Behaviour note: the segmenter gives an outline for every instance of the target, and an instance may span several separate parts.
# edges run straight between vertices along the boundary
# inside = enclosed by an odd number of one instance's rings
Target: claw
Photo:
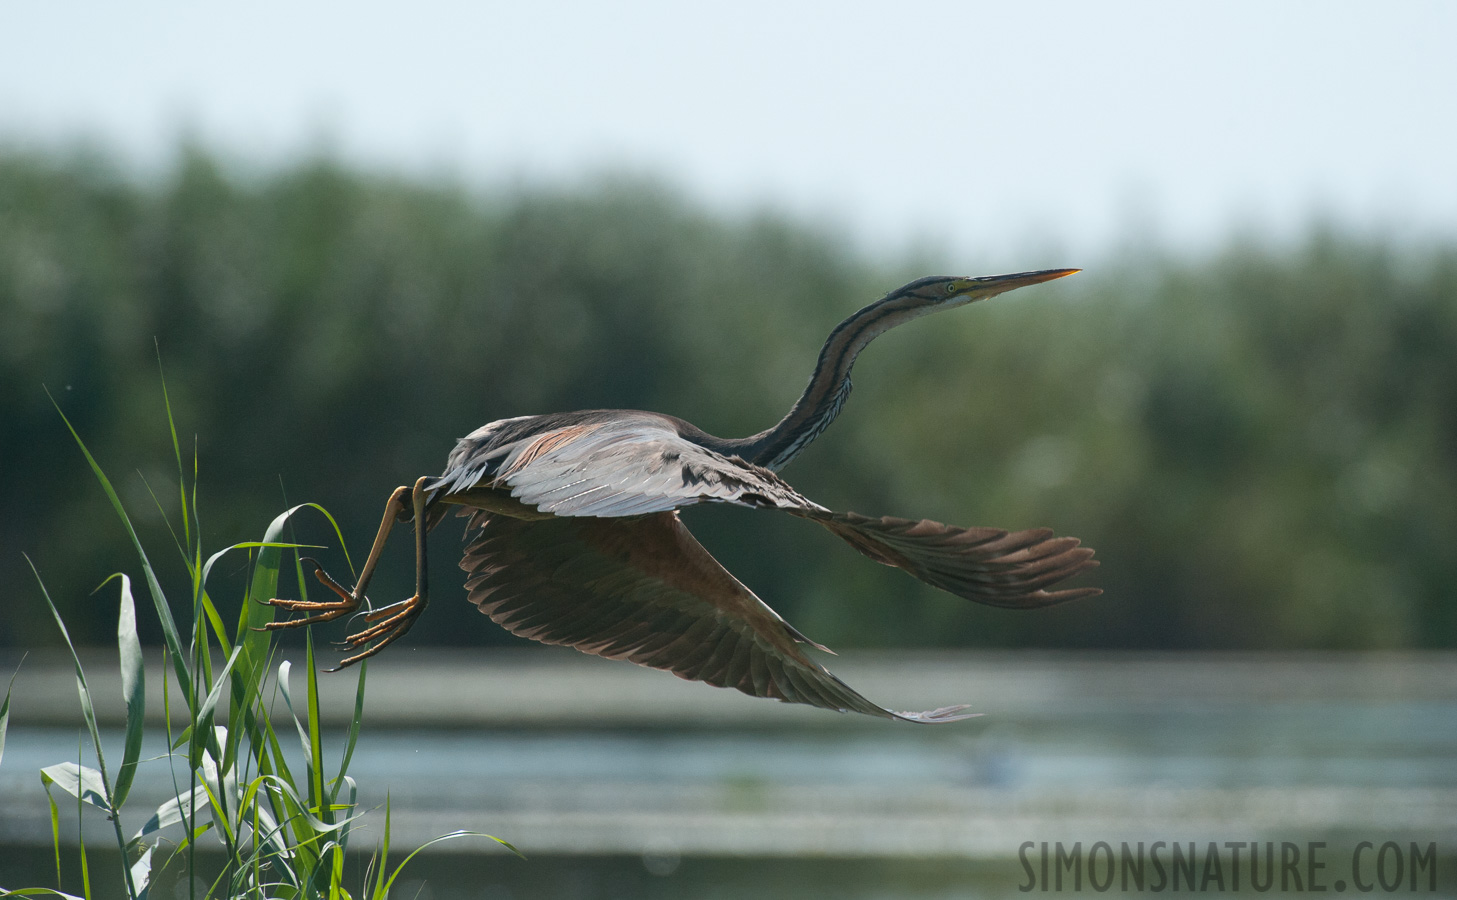
[[[313,564],[316,579],[340,597],[342,601],[349,602],[358,605],[359,600],[354,597],[354,593],[346,589],[325,572],[321,565],[315,559],[306,557],[302,561]]]
[[[273,631],[288,628],[295,628],[330,621],[349,614],[356,610],[364,599],[347,590],[324,571],[316,559],[306,557],[300,561],[313,564],[316,579],[340,598],[335,601],[322,602],[273,598],[265,602],[269,605],[288,612],[313,612],[303,618],[265,623],[262,630]]]
[[[407,632],[428,604],[425,537],[428,525],[422,529],[428,499],[425,487],[431,479],[427,476],[417,479],[413,487],[401,486],[392,493],[369,555],[353,590],[346,589],[326,573],[316,560],[306,557],[302,561],[313,564],[316,578],[339,598],[333,601],[317,602],[274,598],[266,602],[271,606],[292,613],[305,613],[304,617],[285,621],[265,623],[264,630],[270,631],[327,622],[353,613],[368,602],[365,592],[395,521],[416,521],[416,595],[408,600],[363,613],[369,627],[346,638],[340,645],[347,650],[364,649],[328,671],[337,671],[375,654]],[[407,515],[406,499],[411,500]]]
[[[423,602],[416,596],[400,602],[366,612],[362,617],[368,622],[379,622],[385,619],[393,619],[409,611],[415,606]]]
[[[335,667],[326,671],[336,672],[378,653],[406,633],[426,607],[426,601],[418,595],[367,614],[364,618],[377,623],[362,631],[348,636],[343,643],[350,649],[357,649],[375,641],[360,652],[343,660]]]
[[[367,629],[347,637],[346,642],[352,648],[356,648],[381,635],[398,630],[402,633],[410,627],[419,614],[420,605],[417,596],[411,599],[365,616],[369,619],[396,607],[404,607],[400,611],[381,620]]]

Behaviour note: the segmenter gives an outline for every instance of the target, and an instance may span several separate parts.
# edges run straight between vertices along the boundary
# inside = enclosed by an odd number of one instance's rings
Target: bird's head
[[[949,308],[988,298],[1017,288],[1049,281],[1079,272],[1077,268],[1063,268],[992,276],[974,277],[930,276],[913,281],[891,295],[903,297],[935,309]]]

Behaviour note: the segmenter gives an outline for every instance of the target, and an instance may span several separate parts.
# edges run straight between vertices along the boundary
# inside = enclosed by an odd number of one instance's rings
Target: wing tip
[[[887,711],[897,719],[922,724],[938,724],[963,720],[982,716],[984,713],[967,713],[962,711],[969,709],[969,705],[958,704],[921,712]]]
[[[1055,598],[1048,605],[1055,603],[1062,603],[1102,595],[1104,589],[1096,587],[1082,587],[1080,588],[1070,588],[1048,593],[1048,598]]]

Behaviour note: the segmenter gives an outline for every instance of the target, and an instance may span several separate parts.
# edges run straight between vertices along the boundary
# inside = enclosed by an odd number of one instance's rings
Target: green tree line
[[[830,231],[770,213],[732,217],[709,212],[654,182],[607,178],[576,188],[474,189],[438,180],[386,177],[323,159],[246,175],[194,150],[151,179],[135,176],[104,153],[0,153],[0,645],[52,644],[52,626],[21,553],[32,557],[80,640],[109,643],[116,615],[86,597],[108,574],[131,565],[130,548],[45,392],[47,388],[111,473],[139,527],[162,539],[179,503],[157,356],[182,436],[199,459],[201,526],[213,546],[256,535],[287,504],[316,500],[339,518],[358,564],[391,488],[440,469],[455,439],[492,418],[574,408],[621,407],[669,411],[722,436],[749,434],[777,420],[803,387],[822,339],[841,318],[928,267],[867,261]],[[1097,548],[1102,567],[1079,581],[1104,587],[1104,596],[1033,614],[976,608],[867,561],[803,521],[740,509],[689,509],[689,524],[730,569],[810,636],[835,646],[1005,646],[1170,648],[1457,647],[1457,246],[1405,244],[1314,227],[1302,241],[1270,248],[1238,239],[1206,259],[1130,253],[1062,281],[914,323],[883,337],[862,356],[847,411],[784,475],[810,496],[831,507],[1012,528],[1049,526]],[[405,642],[504,644],[512,640],[464,602],[454,520],[433,537],[433,606]],[[378,603],[405,597],[413,579],[409,540],[399,539],[370,592]],[[348,570],[336,548],[321,558],[341,578]],[[993,274],[942,260],[944,274]],[[1082,264],[1040,257],[1016,268]],[[298,540],[327,543],[325,528]]]

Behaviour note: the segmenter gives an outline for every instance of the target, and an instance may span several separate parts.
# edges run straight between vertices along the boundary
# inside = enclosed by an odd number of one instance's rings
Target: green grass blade
[[[204,690],[203,685],[211,685],[213,681],[212,660],[209,650],[209,642],[206,622],[201,610],[201,601],[205,575],[203,571],[202,548],[199,541],[195,546],[194,561],[190,568],[192,575],[192,601],[193,625],[190,648],[193,666],[193,681],[189,684],[188,705],[195,714]]]
[[[224,841],[225,849],[230,852],[236,836],[233,825],[232,813],[237,803],[226,773],[222,772],[216,764],[210,752],[204,750],[200,775],[202,784],[206,788],[210,804],[210,809],[219,837]]]
[[[10,712],[11,695],[14,681],[18,675],[19,667],[16,672],[12,674],[3,704],[0,704],[0,761],[3,761],[6,732],[8,727],[8,720]]]
[[[255,562],[255,577],[243,604],[240,626],[234,642],[230,642],[216,608],[206,590],[206,583],[215,564],[228,553],[237,550],[259,550],[261,555],[271,553],[275,561],[274,583],[276,583],[276,559],[280,550],[300,548],[306,546],[266,539],[281,532],[281,523],[290,513],[286,513],[276,520],[263,541],[237,543],[212,555],[201,568],[198,584],[201,595],[198,605],[225,654],[241,648],[242,656],[233,671],[228,718],[229,741],[224,749],[223,764],[228,769],[235,763],[238,746],[262,685],[271,638],[268,633],[248,627],[252,606],[260,606],[271,613],[264,621],[271,618],[272,608],[261,602],[253,603],[257,589],[267,587],[267,578],[260,583],[257,576],[259,563]]]
[[[297,716],[292,700],[292,694],[290,681],[291,671],[291,661],[285,660],[279,666],[278,684],[287,709],[294,723],[300,739],[306,761],[311,758],[309,736],[302,723]]]
[[[319,836],[337,833],[347,825],[357,820],[362,814],[357,813],[337,822],[326,822],[314,815],[307,807],[307,801],[292,784],[277,776],[259,776],[267,781],[271,790],[288,799],[298,809],[293,818],[304,820]],[[344,811],[348,807],[339,807],[337,811]]]
[[[229,683],[228,677],[241,655],[241,648],[235,647],[227,660],[223,669],[215,680],[209,693],[195,715],[193,726],[195,734],[207,727]],[[216,736],[209,728],[208,738],[215,744]],[[216,752],[221,756],[219,747],[209,747]]]
[[[376,871],[376,882],[371,896],[372,900],[386,900],[385,872],[391,840],[391,797],[387,791],[383,839],[378,858],[378,865]]]
[[[324,790],[322,748],[322,739],[319,709],[317,675],[312,637],[312,629],[308,628],[306,635],[307,689],[309,742],[308,749],[311,766],[310,799],[318,805],[316,814],[327,823],[333,818],[327,811],[328,804]]]
[[[73,661],[77,682],[78,695],[86,724],[92,739],[97,758],[100,776],[106,802],[105,810],[115,812],[110,801],[111,793],[106,775],[106,768],[91,696],[83,668],[68,631],[44,584],[29,557],[24,556],[37,580],[46,603],[62,634]]]
[[[354,779],[346,775],[340,775],[335,783],[334,797],[331,801],[331,806],[337,809],[350,811],[350,821],[357,816],[357,800],[358,790]],[[347,825],[339,831],[339,843],[342,849],[347,850],[353,831],[352,825]],[[338,802],[337,797],[341,785],[348,788],[348,799],[342,803]]]
[[[153,488],[144,475],[138,474],[139,478],[150,496],[159,515],[181,556],[184,566],[190,567],[190,561],[189,552],[182,538],[178,536],[164,506]],[[184,511],[184,523],[186,520],[185,509]]]
[[[78,694],[87,726],[91,736],[98,764],[100,787],[109,819],[112,824],[123,867],[123,877],[129,898],[137,895],[132,888],[130,870],[126,863],[126,845],[120,822],[120,813],[106,770],[103,751],[95,718],[93,703],[83,668],[66,627],[34,565],[27,556],[26,560],[35,575],[43,596],[61,632],[73,660],[76,672]],[[86,896],[90,896],[89,877],[86,873],[85,847],[83,841],[81,848],[83,875],[86,880]],[[78,806],[83,800],[82,792],[77,790]],[[78,771],[78,789],[81,782],[82,773]]]
[[[263,758],[267,760],[272,772],[259,772],[264,775],[275,774],[292,783],[294,779],[288,766],[276,733],[272,726],[271,715],[265,714],[260,716],[264,735],[267,741],[267,755]],[[287,662],[279,664],[280,681],[286,678],[287,668]],[[290,718],[294,718],[290,710]]]
[[[321,512],[340,534],[337,524],[327,511],[315,504],[302,504],[290,508],[276,517],[269,525],[261,542],[235,546],[257,548],[258,552],[246,598],[241,611],[234,643],[243,650],[242,656],[235,672],[235,686],[229,718],[232,722],[241,710],[250,707],[255,701],[265,678],[272,635],[263,627],[274,620],[275,608],[266,602],[277,595],[282,550],[301,546],[280,541],[289,520],[299,509],[312,508]]]
[[[191,541],[190,521],[187,512],[189,506],[186,488],[185,474],[175,422],[171,407],[163,369],[159,342],[154,336],[154,341],[159,369],[159,376],[173,449],[178,468],[180,497],[185,543],[190,545]]]
[[[195,842],[212,830],[214,824],[210,821],[186,831],[184,837],[176,846],[168,857],[159,868],[164,869],[185,852],[191,852],[195,846]]]
[[[286,763],[275,758],[277,739],[272,724],[271,710],[265,707],[261,700],[262,687],[260,683],[252,691],[261,698],[244,713],[243,722],[249,742],[247,749],[248,759],[257,767],[257,775],[281,774],[286,778],[292,778],[287,771]]]
[[[409,854],[393,871],[384,885],[383,895],[387,896],[394,882],[408,864],[421,852],[432,845],[446,841],[469,836],[485,837],[499,844],[521,859],[525,859],[523,854],[508,842],[485,833],[460,830],[436,837],[424,843]]]
[[[274,733],[270,730],[270,743],[273,756],[282,776],[277,779],[278,795],[284,799],[286,806],[291,804],[297,811],[287,810],[288,814],[279,817],[290,823],[296,837],[296,846],[308,848],[310,865],[317,862],[317,851],[313,845],[318,835],[308,831],[308,804],[299,799],[298,791],[292,787],[297,782],[287,768],[286,759]],[[302,746],[306,765],[310,756],[308,735],[297,715],[292,701],[290,681],[291,662],[286,660],[279,664],[277,684],[290,718],[294,724]]]
[[[171,652],[179,684],[186,685],[190,683],[190,678],[176,625],[169,606],[147,555],[113,486],[53,397],[46,392],[79,447],[121,521],[141,561],[146,582],[163,631],[165,641]]]
[[[137,841],[171,825],[181,823],[185,817],[184,810],[206,799],[206,788],[200,784],[193,787],[191,790],[162,803],[132,839]]]
[[[338,792],[345,779],[360,732],[362,723],[368,660],[360,661],[354,709],[340,766],[330,798],[331,803],[337,800]]]
[[[57,888],[61,888],[61,867],[59,841],[59,818],[58,807],[50,791],[49,784],[43,777],[42,782],[48,798],[53,840],[54,858],[56,870],[56,878]]]
[[[343,900],[347,895],[343,888],[343,882],[345,855],[343,844],[336,844],[332,846],[329,889],[328,895],[331,900]]]
[[[104,811],[110,812],[110,806],[106,794],[106,788],[101,774],[98,770],[70,762],[65,762],[42,768],[40,772],[42,783],[48,789],[53,785],[81,801]]]
[[[259,776],[249,783],[240,800],[240,808],[248,811],[252,818],[251,826],[255,837],[255,844],[261,843],[271,846],[276,854],[282,857],[290,856],[287,845],[281,840],[281,829],[273,815],[258,802],[258,796],[260,792],[267,796],[270,782],[268,776]]]
[[[267,831],[263,830],[262,816],[264,811],[261,805],[254,799],[251,808],[253,816],[251,824],[254,851],[247,865],[251,868],[250,874],[254,884],[261,884],[263,879],[262,862],[272,840],[280,835],[277,825],[270,822]],[[255,794],[259,781],[249,786],[249,794]],[[287,859],[286,852],[279,855],[281,859]],[[234,895],[240,892],[233,890]],[[245,803],[249,800],[245,796]]]
[[[229,553],[237,550],[262,548],[277,551],[283,549],[297,549],[298,545],[266,541],[262,542],[243,542],[232,545],[211,555],[200,568],[196,582],[197,596],[195,606],[200,616],[199,631],[203,631],[201,621],[206,621],[224,654],[232,654],[234,646],[225,629],[222,619],[206,589],[206,584],[216,563]],[[247,701],[232,705],[237,709],[247,708]],[[269,635],[263,634],[263,646],[266,653]],[[229,719],[233,725],[233,715],[231,711]],[[235,689],[241,686],[235,683]]]
[[[238,769],[240,778],[245,781],[253,777],[255,765],[259,774],[267,774],[269,770],[267,764],[267,738],[263,731],[266,718],[260,707],[245,709],[229,722],[228,730],[229,738],[224,751],[229,756],[224,761],[224,768]]]
[[[224,654],[232,653],[232,642],[225,629],[222,619],[205,588],[200,595],[200,610],[206,621],[211,628],[214,636]]]
[[[144,665],[137,631],[135,607],[129,577],[123,574],[112,576],[121,580],[120,609],[118,624],[118,643],[120,658],[122,692],[127,711],[123,757],[116,779],[113,801],[118,808],[124,804],[134,778],[142,744],[145,707],[145,688]]]
[[[77,834],[83,886],[83,895],[87,900],[91,900],[92,894],[89,876],[89,868],[82,824],[82,796],[78,791],[77,795]]]

